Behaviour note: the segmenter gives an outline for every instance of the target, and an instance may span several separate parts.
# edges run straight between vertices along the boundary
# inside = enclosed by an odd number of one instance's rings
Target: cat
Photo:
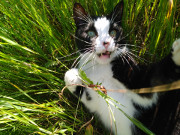
[[[147,112],[152,113],[151,109],[158,104],[160,98],[158,93],[144,94],[137,94],[130,91],[133,89],[146,88],[173,82],[180,79],[180,39],[174,41],[171,53],[159,62],[148,65],[137,64],[131,55],[133,55],[128,48],[128,45],[123,44],[121,41],[123,33],[123,29],[121,23],[123,12],[123,2],[119,2],[115,7],[110,15],[104,16],[90,16],[79,3],[74,3],[73,14],[77,30],[75,35],[77,46],[81,53],[80,58],[79,68],[73,68],[67,71],[64,78],[67,88],[74,94],[81,99],[82,103],[86,106],[91,113],[95,113],[100,119],[104,126],[117,135],[130,135],[137,134],[135,135],[143,134],[143,132],[137,130],[134,125],[125,115],[112,105],[108,105],[106,101],[94,90],[79,85],[85,85],[79,74],[79,69],[82,69],[90,80],[95,84],[100,83],[107,91],[107,95],[118,101],[121,105],[114,103],[128,115],[137,119],[141,119],[145,115],[145,123],[153,117],[147,117]],[[108,91],[108,89],[113,90],[123,89],[128,91],[124,93]]]

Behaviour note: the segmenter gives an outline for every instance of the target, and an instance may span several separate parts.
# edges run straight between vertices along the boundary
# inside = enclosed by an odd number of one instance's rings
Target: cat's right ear
[[[87,19],[87,14],[85,10],[81,5],[82,4],[76,3],[74,4],[73,13],[73,17],[75,21],[76,25],[77,26],[86,21]]]
[[[110,16],[111,16],[111,20],[117,22],[121,21],[122,20],[123,10],[124,4],[123,0],[117,4],[113,10],[113,11]]]

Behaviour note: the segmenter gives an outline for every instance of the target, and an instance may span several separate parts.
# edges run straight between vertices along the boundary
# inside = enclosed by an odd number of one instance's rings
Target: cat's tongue
[[[102,59],[106,59],[110,58],[110,52],[106,51],[108,52],[102,53],[98,56]]]

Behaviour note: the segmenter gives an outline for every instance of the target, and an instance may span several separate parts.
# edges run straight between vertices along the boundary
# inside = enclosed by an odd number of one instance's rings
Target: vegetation
[[[60,93],[64,86],[63,78],[65,73],[71,66],[73,62],[78,56],[78,52],[74,40],[75,25],[72,16],[72,8],[74,2],[80,2],[90,14],[95,15],[109,14],[118,1],[92,0],[87,1],[81,0],[76,0],[73,2],[70,0],[1,0],[0,3],[0,134],[4,135],[9,134],[15,135],[26,134],[71,134],[76,133],[81,134],[85,134],[85,124],[93,117],[86,110],[81,103],[74,98],[68,91],[64,91],[63,95]],[[122,24],[124,29],[124,36],[127,42],[138,46],[134,49],[138,55],[149,61],[153,61],[158,60],[165,56],[170,50],[172,43],[180,34],[180,0],[148,0],[144,1],[140,0],[125,0],[124,11]],[[93,130],[94,134],[106,134],[104,130],[95,117],[92,121]]]

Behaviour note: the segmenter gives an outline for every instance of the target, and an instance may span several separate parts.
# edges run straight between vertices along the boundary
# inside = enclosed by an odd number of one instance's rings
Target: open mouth
[[[110,58],[111,52],[107,51],[104,53],[102,53],[98,54],[99,58],[103,59],[107,59]]]

